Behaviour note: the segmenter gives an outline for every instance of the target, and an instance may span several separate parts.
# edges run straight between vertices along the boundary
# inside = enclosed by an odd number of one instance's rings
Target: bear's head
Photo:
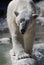
[[[27,28],[34,18],[35,20],[38,15],[36,14],[35,13],[35,12],[34,8],[35,10],[35,6],[33,9],[31,5],[31,9],[27,10],[28,9],[24,9],[19,13],[20,12],[15,12],[16,16],[16,22],[19,27],[19,31],[23,34],[25,33]],[[33,3],[30,4],[33,5]],[[34,11],[33,11],[33,10],[34,10]]]

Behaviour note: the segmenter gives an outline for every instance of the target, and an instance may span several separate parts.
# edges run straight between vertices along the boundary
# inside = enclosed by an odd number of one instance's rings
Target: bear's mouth
[[[25,24],[21,26],[20,29],[21,34],[25,34],[27,26],[26,24]]]
[[[21,28],[23,29],[20,29],[21,34],[25,34],[27,27],[27,23],[26,25]]]
[[[24,29],[22,29],[21,32],[21,34],[24,34],[26,30]]]

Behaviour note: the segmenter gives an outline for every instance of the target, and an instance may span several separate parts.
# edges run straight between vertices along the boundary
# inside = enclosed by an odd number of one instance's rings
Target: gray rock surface
[[[40,8],[40,16],[43,15],[44,17],[44,0],[42,1],[41,1],[35,5],[38,6],[36,7]]]
[[[0,33],[4,32],[2,33],[7,32],[9,31],[8,28],[7,22],[6,18],[0,18]]]
[[[36,58],[36,62],[37,61],[39,65],[44,65],[44,43],[39,43],[41,44],[36,44],[33,46],[33,50],[32,55],[35,60]]]
[[[10,44],[10,38],[1,38],[0,40],[0,44]]]
[[[4,30],[2,29],[7,28],[7,25],[6,18],[0,18],[0,30]]]
[[[27,59],[23,59],[19,60],[12,65],[36,65],[36,61],[35,60],[30,58],[25,58]]]

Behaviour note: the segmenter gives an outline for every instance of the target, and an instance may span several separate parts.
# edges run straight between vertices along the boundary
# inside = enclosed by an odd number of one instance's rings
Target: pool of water
[[[11,44],[0,44],[0,65],[12,65],[11,60],[11,56],[10,58],[9,52],[11,48]]]

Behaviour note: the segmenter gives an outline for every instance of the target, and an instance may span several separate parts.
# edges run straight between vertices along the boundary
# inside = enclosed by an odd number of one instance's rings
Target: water
[[[11,60],[11,58],[9,54],[9,50],[11,49],[11,44],[0,44],[0,65],[12,65]]]

